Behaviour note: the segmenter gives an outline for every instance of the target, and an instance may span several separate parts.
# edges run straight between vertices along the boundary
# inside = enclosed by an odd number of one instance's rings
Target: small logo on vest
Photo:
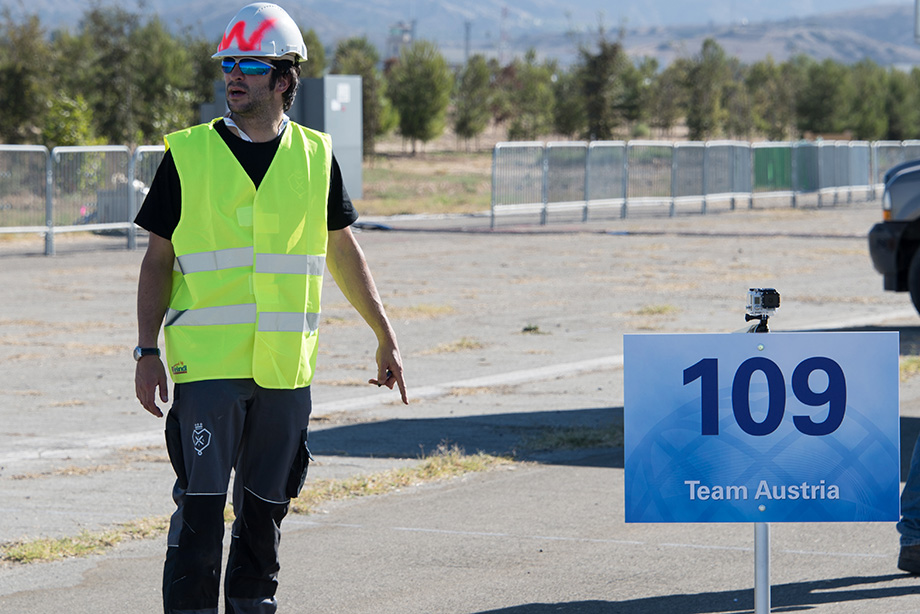
[[[184,362],[180,362],[171,366],[171,372],[175,375],[185,374],[189,371],[187,366]]]
[[[304,196],[307,192],[309,188],[309,179],[304,173],[296,173],[288,177],[290,188],[300,196]]]
[[[201,456],[204,450],[209,446],[211,438],[211,433],[206,429],[205,429],[201,423],[196,423],[192,435],[194,448],[199,456]]]

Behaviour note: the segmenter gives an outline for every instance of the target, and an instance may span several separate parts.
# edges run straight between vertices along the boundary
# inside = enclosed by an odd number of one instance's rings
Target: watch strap
[[[153,355],[160,356],[160,352],[159,348],[155,347],[141,347],[139,346],[134,349],[134,356],[136,361],[143,357]]]

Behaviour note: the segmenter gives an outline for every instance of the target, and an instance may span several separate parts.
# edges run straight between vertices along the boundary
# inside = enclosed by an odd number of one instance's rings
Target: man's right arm
[[[175,256],[171,241],[150,232],[147,250],[140,269],[137,299],[138,345],[142,347],[157,347],[160,327],[167,311],[172,289],[172,274]],[[137,361],[135,382],[137,397],[146,410],[155,416],[162,417],[163,413],[156,403],[157,388],[160,400],[164,403],[168,402],[167,377],[162,359],[155,356],[146,356]]]

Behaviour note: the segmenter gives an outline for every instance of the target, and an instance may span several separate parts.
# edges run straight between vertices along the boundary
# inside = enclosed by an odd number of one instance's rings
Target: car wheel
[[[912,302],[916,310],[920,313],[920,248],[913,255],[908,272],[908,288]]]

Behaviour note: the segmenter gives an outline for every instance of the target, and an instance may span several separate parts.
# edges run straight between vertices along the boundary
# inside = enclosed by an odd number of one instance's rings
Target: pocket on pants
[[[177,477],[179,487],[186,491],[188,487],[188,479],[185,467],[180,424],[178,419],[171,410],[167,415],[165,427],[165,436],[168,455],[172,466]]]
[[[286,494],[289,498],[296,498],[299,494],[305,482],[307,475],[309,463],[312,459],[308,446],[308,429],[304,428],[301,433],[300,444],[294,458],[287,481]]]

